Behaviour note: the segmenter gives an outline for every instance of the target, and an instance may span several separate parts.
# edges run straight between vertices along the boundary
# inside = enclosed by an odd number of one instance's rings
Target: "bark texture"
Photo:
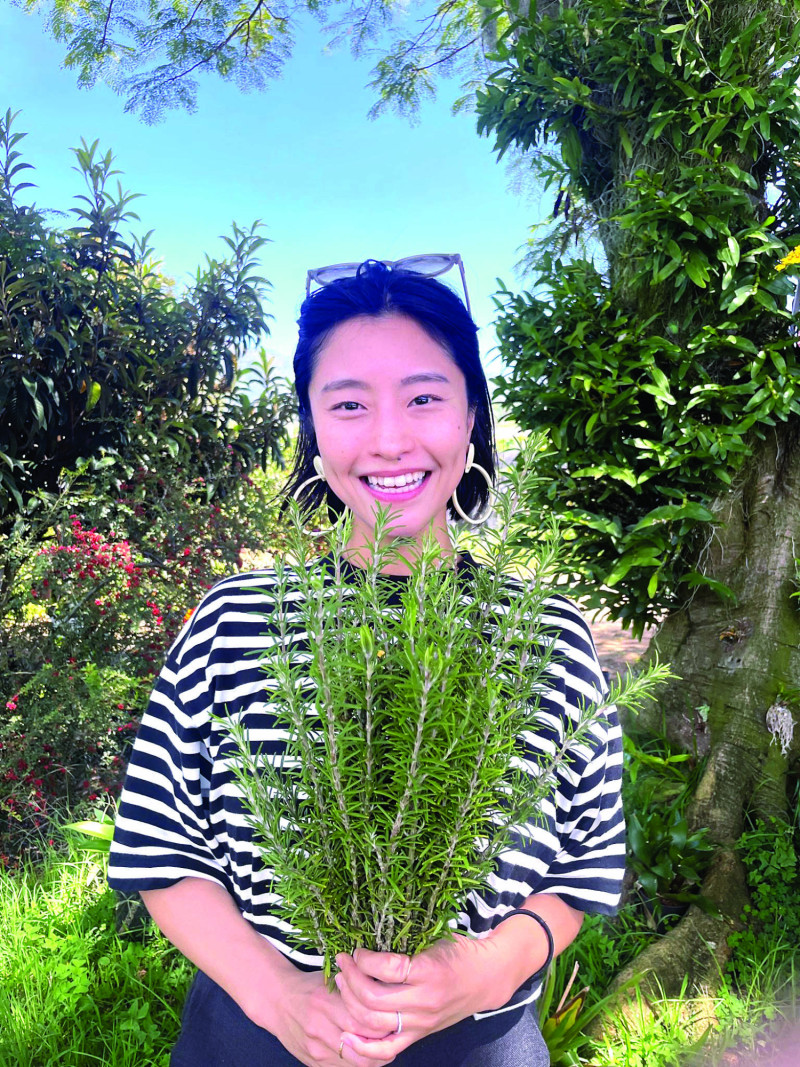
[[[718,918],[692,907],[670,934],[645,951],[616,981],[617,987],[639,974],[644,996],[677,995],[686,976],[697,990],[713,989],[730,954],[726,940],[737,924],[748,895],[744,872],[731,848],[742,831],[747,810],[759,818],[787,815],[787,774],[800,758],[800,601],[791,595],[797,591],[797,560],[800,555],[800,423],[775,426],[758,445],[738,484],[716,503],[717,524],[700,554],[704,572],[733,590],[736,601],[725,600],[703,588],[683,608],[667,618],[645,654],[671,663],[678,676],[629,727],[638,733],[659,733],[665,724],[672,743],[708,757],[690,814],[693,828],[707,827],[712,840],[719,846],[702,890],[720,911]],[[778,709],[783,724],[796,723],[788,749],[766,725],[769,709]]]

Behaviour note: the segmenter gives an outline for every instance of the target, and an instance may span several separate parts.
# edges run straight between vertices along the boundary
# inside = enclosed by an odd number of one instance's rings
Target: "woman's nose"
[[[381,414],[376,423],[373,441],[373,453],[387,459],[396,460],[411,450],[414,442],[406,419],[403,413],[395,412],[386,412]]]

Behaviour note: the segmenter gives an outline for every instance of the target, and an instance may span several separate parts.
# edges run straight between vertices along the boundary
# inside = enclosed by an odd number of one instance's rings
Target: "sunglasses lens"
[[[355,275],[360,264],[354,263],[327,266],[310,272],[313,279],[319,285],[324,286],[341,279],[355,276]]]
[[[448,255],[429,254],[404,258],[396,262],[395,266],[407,270],[430,276],[434,276],[444,272],[454,265],[454,260],[452,256]]]

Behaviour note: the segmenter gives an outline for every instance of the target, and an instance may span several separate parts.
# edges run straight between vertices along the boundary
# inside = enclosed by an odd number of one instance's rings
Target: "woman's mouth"
[[[391,476],[379,476],[369,475],[362,477],[362,481],[376,498],[386,500],[404,500],[416,495],[422,488],[430,475],[430,471],[418,471],[410,473]]]

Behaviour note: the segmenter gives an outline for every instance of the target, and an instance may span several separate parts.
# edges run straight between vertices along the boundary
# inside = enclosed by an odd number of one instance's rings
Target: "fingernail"
[[[336,985],[338,989],[341,989],[341,976],[342,975],[338,974],[334,977],[335,986]]]

